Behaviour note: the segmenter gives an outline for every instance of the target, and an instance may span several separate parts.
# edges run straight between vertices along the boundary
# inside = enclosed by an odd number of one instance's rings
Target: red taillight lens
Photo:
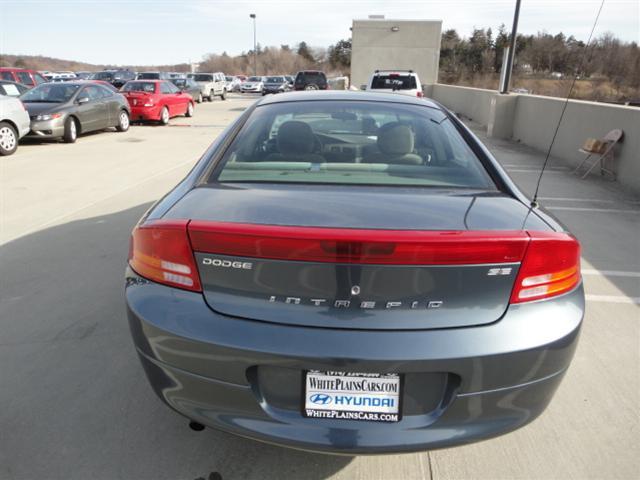
[[[194,258],[189,241],[187,230],[188,220],[157,220],[136,227],[132,233],[129,257],[129,263],[132,269],[140,275],[150,280],[171,286],[194,291],[201,291],[201,286]]]
[[[419,91],[416,93],[417,97],[421,98],[425,97],[424,96],[423,92]]]
[[[192,221],[188,227],[191,243],[195,251],[234,256],[316,262],[402,265],[419,265],[486,264],[521,262],[530,239],[524,231],[425,231],[352,229],[284,226]]]
[[[539,232],[529,232],[531,240],[518,274],[511,298],[511,303],[519,303],[552,297],[568,292],[577,286],[581,280],[580,267],[580,245],[574,237],[565,233]]]

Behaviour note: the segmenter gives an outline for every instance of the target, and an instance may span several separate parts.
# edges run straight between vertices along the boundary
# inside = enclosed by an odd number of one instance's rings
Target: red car
[[[194,109],[194,100],[190,95],[180,90],[171,82],[163,80],[137,80],[127,82],[120,91],[127,99],[131,108],[131,121],[143,121],[147,120],[158,121],[164,125],[168,124],[170,118],[181,115],[192,117]]]
[[[31,87],[47,82],[47,79],[41,75],[41,74],[34,70],[18,68],[2,67],[0,70],[0,80],[7,80],[19,83]]]

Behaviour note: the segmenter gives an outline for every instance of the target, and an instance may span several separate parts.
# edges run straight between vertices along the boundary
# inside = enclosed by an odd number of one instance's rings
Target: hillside
[[[108,68],[126,68],[137,71],[150,71],[155,70],[178,71],[189,71],[189,64],[165,65],[115,65],[93,64],[75,61],[42,56],[14,55],[8,55],[2,54],[0,57],[0,67],[10,67],[27,68],[36,70],[63,71],[99,71]]]

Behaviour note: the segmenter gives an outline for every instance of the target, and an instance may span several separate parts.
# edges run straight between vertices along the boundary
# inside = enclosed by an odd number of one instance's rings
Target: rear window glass
[[[156,85],[154,82],[145,82],[133,81],[125,84],[121,91],[127,92],[136,91],[142,92],[154,93]]]
[[[211,75],[201,74],[197,74],[193,77],[195,81],[200,82],[212,82],[213,80],[213,76]]]
[[[92,79],[99,80],[104,80],[108,81],[112,79],[113,77],[113,73],[111,72],[98,72],[93,74],[89,77]]]
[[[392,74],[388,75],[377,75],[373,77],[371,88],[374,89],[390,89],[403,90],[416,89],[417,87],[415,76],[409,75],[395,75]]]
[[[138,74],[137,79],[143,79],[141,80],[147,79],[151,80],[152,79],[160,79],[160,75],[159,73],[151,72],[145,72],[147,73],[142,73]]]
[[[315,82],[319,81],[322,82],[326,81],[326,77],[324,73],[320,72],[302,72],[297,75],[296,80],[298,83],[306,81],[310,81]]]
[[[261,106],[256,109],[226,152],[210,178],[211,182],[276,182],[455,187],[481,189],[491,189],[495,187],[479,160],[446,115],[438,109],[395,103],[352,101],[316,101],[281,103]]]

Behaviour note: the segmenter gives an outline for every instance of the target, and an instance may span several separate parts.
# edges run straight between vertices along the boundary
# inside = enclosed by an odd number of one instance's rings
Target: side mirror
[[[77,100],[77,103],[80,105],[88,103],[91,100],[87,97],[82,97]]]
[[[182,90],[178,90],[180,91],[176,92],[176,94],[181,95],[183,94],[183,91]]]

